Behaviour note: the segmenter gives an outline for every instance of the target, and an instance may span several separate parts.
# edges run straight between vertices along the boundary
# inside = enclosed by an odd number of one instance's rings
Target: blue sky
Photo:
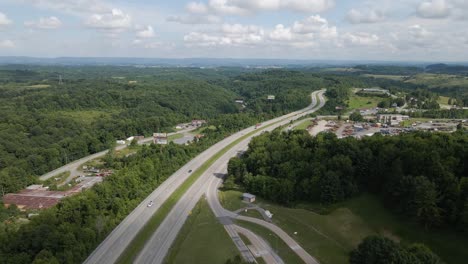
[[[183,58],[192,57],[234,58],[283,58],[296,59],[371,60],[468,61],[468,0],[251,0],[135,0],[131,1],[89,0],[1,0],[0,5],[0,56],[21,56],[54,57],[62,56],[143,57]]]

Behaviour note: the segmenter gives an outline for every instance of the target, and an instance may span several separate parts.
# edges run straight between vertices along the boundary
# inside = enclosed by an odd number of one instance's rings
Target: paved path
[[[70,175],[67,178],[63,183],[64,184],[68,183],[69,181],[83,173],[79,169],[80,166],[85,163],[103,156],[107,154],[109,150],[105,150],[82,158],[81,158],[56,169],[45,174],[39,177],[40,180],[44,181],[61,173],[69,171]],[[138,144],[144,144],[152,142],[153,137],[148,137],[138,141]],[[119,151],[128,147],[126,143],[125,145],[117,145],[115,148],[116,151]],[[168,132],[168,136],[180,133],[185,133],[191,130],[187,129],[184,129],[186,130],[181,130],[177,132],[169,133]],[[190,128],[193,129],[195,128]]]

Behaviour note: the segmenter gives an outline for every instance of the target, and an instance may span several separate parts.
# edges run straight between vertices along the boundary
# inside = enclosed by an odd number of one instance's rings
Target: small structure
[[[153,140],[154,144],[157,144],[164,145],[168,144],[168,138],[167,133],[154,133],[153,136]]]
[[[271,219],[273,215],[269,210],[265,210],[265,215],[269,218]]]
[[[255,202],[255,195],[247,193],[243,193],[243,197],[242,195],[243,201],[249,202],[250,203]]]
[[[275,96],[273,95],[268,95],[267,98],[267,100],[275,100]]]
[[[381,114],[377,116],[377,119],[380,123],[392,125],[397,125],[403,121],[410,119],[410,117],[406,115],[396,114]]]
[[[191,126],[197,126],[197,127],[207,123],[206,120],[192,120],[191,124],[193,125]]]
[[[244,100],[242,99],[236,99],[235,102],[240,104],[244,104]]]

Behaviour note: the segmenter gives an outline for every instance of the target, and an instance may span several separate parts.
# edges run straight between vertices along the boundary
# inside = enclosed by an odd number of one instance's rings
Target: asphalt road
[[[248,137],[229,150],[212,165],[205,172],[186,192],[172,209],[142,250],[135,261],[135,263],[162,263],[178,233],[189,216],[191,211],[205,192],[207,196],[210,205],[217,202],[217,195],[209,194],[209,185],[217,187],[222,180],[221,175],[225,173],[227,164],[230,158],[237,155],[238,151],[246,149],[251,138],[265,131],[270,131],[280,126],[289,124],[290,121],[311,113],[322,107],[325,103],[323,96],[323,91],[316,91],[311,95],[312,99],[311,105],[303,110],[294,112],[266,122],[261,127],[257,129],[257,133]],[[291,238],[287,234],[277,227],[266,226],[281,237],[307,263],[317,263],[314,258],[307,253]],[[251,127],[237,133],[218,143],[224,147],[245,134],[255,130],[255,128]],[[217,216],[224,215],[231,217],[237,217],[234,213],[225,210],[220,206],[213,209]],[[315,94],[319,94],[320,99],[320,103],[318,104]],[[206,159],[217,153],[217,151],[211,153]],[[267,128],[264,127],[270,124],[275,124]],[[210,181],[215,181],[214,186]]]
[[[82,173],[78,170],[81,165],[87,162],[103,156],[110,150],[105,150],[82,158],[69,163],[61,167],[47,173],[39,177],[40,180],[44,181],[61,173],[65,172],[70,171],[70,175],[65,182],[77,176]],[[151,142],[153,139],[153,137],[149,137],[138,141],[138,144],[143,144]],[[185,133],[191,130],[187,129],[185,130],[181,130],[177,132],[172,133],[168,133],[168,135],[172,135],[180,133]],[[126,145],[119,145],[114,149],[117,151],[124,149],[128,146]]]

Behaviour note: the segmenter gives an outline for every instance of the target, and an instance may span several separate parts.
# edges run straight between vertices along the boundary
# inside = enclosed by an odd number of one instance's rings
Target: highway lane
[[[246,134],[255,131],[260,131],[261,128],[257,129],[253,126],[236,133],[225,139],[217,143],[200,154],[172,175],[157,188],[124,219],[89,256],[84,263],[98,263],[100,264],[115,263],[118,258],[145,224],[167,199],[190,175],[188,171],[197,169],[205,162],[222,149]],[[300,110],[281,117],[265,122],[262,127],[278,121],[285,117],[292,117],[299,114]],[[316,98],[313,94],[311,107],[316,104]],[[152,207],[147,207],[147,204],[151,201],[155,202]]]
[[[202,195],[207,190],[210,181],[213,177],[218,172],[220,167],[226,166],[230,158],[236,155],[239,149],[246,149],[251,138],[263,132],[272,130],[280,126],[288,124],[292,120],[294,120],[315,111],[324,105],[323,91],[316,91],[311,95],[312,99],[311,105],[303,110],[294,112],[272,120],[265,122],[263,126],[257,130],[255,134],[251,135],[229,150],[211,166],[201,176],[189,189],[181,198],[172,209],[142,250],[136,259],[136,263],[162,263],[167,253],[189,214]],[[251,127],[235,134],[234,138],[240,138],[240,136],[255,130]],[[318,107],[317,102],[316,94],[319,94],[321,100]],[[264,127],[271,124],[275,124],[269,127]],[[212,199],[209,199],[210,204]]]

